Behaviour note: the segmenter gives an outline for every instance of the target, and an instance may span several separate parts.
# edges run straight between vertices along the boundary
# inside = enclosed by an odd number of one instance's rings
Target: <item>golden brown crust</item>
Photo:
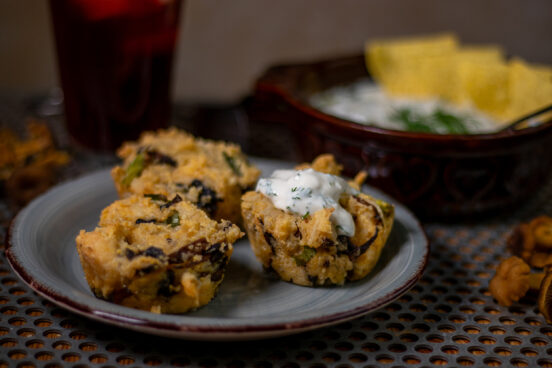
[[[333,209],[322,209],[305,218],[276,208],[268,197],[258,192],[248,192],[242,198],[242,214],[247,232],[253,251],[265,268],[274,270],[283,280],[306,286],[336,284],[342,284],[348,280],[357,280],[366,276],[373,268],[389,235],[393,220],[393,209],[390,205],[385,213],[373,198],[363,193],[356,195],[344,195],[340,201],[344,208],[354,216],[356,230],[354,236],[350,238],[338,236],[329,219]]]
[[[215,222],[202,211],[184,200],[150,198],[138,195],[133,196],[115,202],[103,210],[99,225],[94,231],[88,232],[82,230],[76,239],[78,252],[87,281],[96,296],[125,306],[162,313],[182,313],[209,303],[223,277],[226,265],[233,249],[232,244],[243,235],[238,227],[227,221]]]
[[[300,164],[295,167],[296,170],[302,170],[310,168],[319,172],[333,175],[340,176],[343,170],[343,166],[337,162],[332,154],[321,154],[314,159],[312,163],[304,163]],[[368,175],[366,171],[360,171],[353,179],[348,182],[350,186],[356,189],[356,190],[360,190],[361,186],[365,181]]]
[[[260,173],[257,168],[249,164],[245,156],[237,145],[229,143],[211,141],[195,138],[182,130],[172,129],[144,133],[137,142],[127,142],[116,152],[124,161],[122,165],[114,168],[112,174],[118,193],[122,198],[131,194],[167,194],[178,193],[207,212],[213,219],[226,219],[239,224],[239,208],[240,198],[243,192],[253,187]],[[133,168],[140,167],[133,173]],[[135,164],[141,159],[141,164]]]
[[[321,154],[314,159],[312,163],[303,163],[295,167],[296,170],[302,170],[306,169],[311,168],[317,171],[338,176],[342,174],[343,166],[337,162],[332,154]]]
[[[352,237],[338,236],[330,219],[334,208],[325,208],[306,216],[300,216],[276,208],[268,197],[258,192],[248,192],[242,196],[241,208],[245,226],[253,251],[265,268],[274,270],[283,280],[306,286],[343,284],[346,280],[357,280],[366,276],[374,267],[388,238],[392,227],[394,216],[393,206],[363,193],[353,195],[343,194],[339,201],[343,208],[352,215],[355,223],[355,233]],[[317,171],[333,175],[341,175],[342,167],[330,153],[318,156],[312,163],[306,163],[296,166],[297,170],[312,168]],[[349,184],[358,190],[366,177],[365,173],[361,173]]]

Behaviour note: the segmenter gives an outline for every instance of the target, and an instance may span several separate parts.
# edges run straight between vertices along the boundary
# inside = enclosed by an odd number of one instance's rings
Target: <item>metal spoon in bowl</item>
[[[538,116],[543,115],[545,116],[548,113],[552,111],[552,104],[531,113],[520,118],[519,118],[512,122],[508,124],[503,128],[498,131],[499,132],[514,131],[530,127],[538,126],[545,121],[541,120],[535,123],[531,124],[529,120]],[[552,121],[551,118],[548,122]]]

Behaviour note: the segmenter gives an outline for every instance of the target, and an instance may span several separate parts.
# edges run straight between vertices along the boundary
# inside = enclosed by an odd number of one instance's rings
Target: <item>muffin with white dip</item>
[[[331,155],[323,155],[314,161],[312,165],[300,165],[297,170],[276,170],[271,177],[259,180],[255,191],[247,192],[242,198],[241,208],[246,230],[254,253],[266,269],[275,271],[283,280],[306,286],[325,285],[340,285],[347,281],[357,280],[366,276],[374,267],[388,238],[394,218],[394,206],[358,191],[359,183],[349,183],[337,175],[341,170]]]

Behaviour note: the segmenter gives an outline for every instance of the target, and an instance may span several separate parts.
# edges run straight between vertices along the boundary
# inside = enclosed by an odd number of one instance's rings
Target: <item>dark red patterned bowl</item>
[[[312,94],[339,84],[346,84],[367,76],[363,55],[306,64],[283,65],[270,68],[257,81],[249,113],[252,122],[280,122],[288,125],[294,134],[301,159],[310,160],[320,153],[331,152],[344,164],[347,174],[353,174],[364,168],[369,173],[368,184],[379,187],[408,206],[420,217],[433,217],[471,215],[496,210],[517,204],[534,193],[545,184],[552,167],[552,120],[538,126],[521,130],[479,135],[443,135],[397,131],[362,125],[326,114],[310,106],[307,101]]]

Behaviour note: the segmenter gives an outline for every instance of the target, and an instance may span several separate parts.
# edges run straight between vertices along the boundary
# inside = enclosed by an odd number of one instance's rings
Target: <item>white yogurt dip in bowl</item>
[[[482,134],[495,132],[502,127],[499,123],[470,105],[456,106],[436,98],[391,97],[385,94],[382,88],[367,78],[364,78],[350,84],[333,87],[310,96],[309,103],[314,107],[327,114],[358,123],[387,129],[438,134]]]

